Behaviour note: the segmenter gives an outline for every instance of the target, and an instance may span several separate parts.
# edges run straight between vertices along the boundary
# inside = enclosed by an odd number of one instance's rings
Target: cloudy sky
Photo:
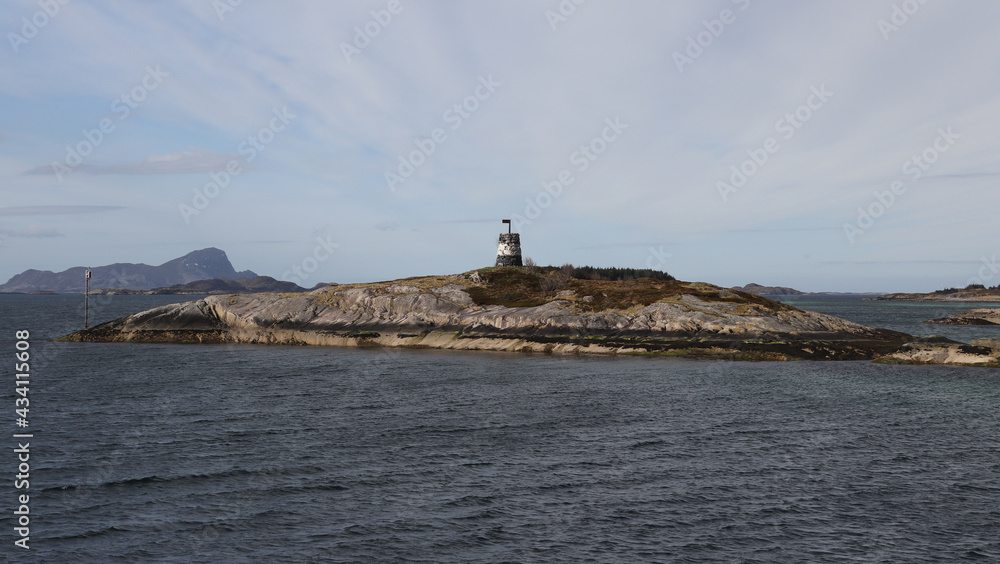
[[[654,267],[684,279],[731,285],[755,282],[818,291],[925,291],[972,282],[1000,285],[997,182],[1000,177],[1000,76],[998,72],[1000,3],[990,1],[536,0],[485,2],[379,0],[363,2],[196,0],[166,2],[6,1],[0,19],[5,40],[0,52],[0,279],[30,268],[54,270],[119,262],[158,264],[205,246],[226,250],[235,267],[290,280],[295,267],[302,285],[460,272],[492,264],[502,218],[514,218],[525,255],[542,264]]]

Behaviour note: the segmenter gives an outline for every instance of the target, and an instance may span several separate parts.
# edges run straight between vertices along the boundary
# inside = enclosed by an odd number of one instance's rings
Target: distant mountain
[[[742,287],[736,286],[731,289],[745,292],[754,295],[762,296],[779,295],[802,295],[805,293],[792,288],[784,287],[763,286],[755,283],[752,283]]]
[[[227,294],[262,293],[296,293],[309,291],[291,282],[277,280],[271,277],[259,276],[251,279],[245,278],[234,280],[223,278],[196,281],[173,286],[148,290],[110,289],[104,288],[92,291],[92,293],[113,295],[132,294],[159,295],[168,294],[212,295]]]
[[[237,273],[224,251],[216,248],[205,248],[157,266],[142,264],[120,263],[92,268],[91,289],[110,288],[141,290],[160,288],[202,280],[218,278],[236,279],[243,278],[256,278],[257,274],[248,270]],[[83,293],[85,289],[85,267],[75,267],[58,273],[31,269],[12,277],[6,284],[0,285],[0,292],[32,292]]]

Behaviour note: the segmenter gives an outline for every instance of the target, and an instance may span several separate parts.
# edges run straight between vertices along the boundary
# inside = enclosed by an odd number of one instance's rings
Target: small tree
[[[524,260],[524,265],[529,273],[534,274],[537,270],[537,265],[534,260],[530,257],[526,257]]]

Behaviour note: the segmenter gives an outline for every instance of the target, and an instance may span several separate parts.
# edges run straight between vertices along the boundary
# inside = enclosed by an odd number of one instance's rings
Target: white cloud
[[[80,172],[97,175],[135,175],[207,173],[224,170],[231,160],[243,161],[243,157],[235,153],[231,154],[219,153],[207,150],[190,150],[159,155],[152,155],[138,161],[113,165],[87,164],[81,164],[72,169],[75,172]],[[39,175],[54,175],[52,165],[42,165],[29,170],[24,174]]]
[[[27,216],[50,215],[68,215],[98,213],[108,211],[127,209],[120,206],[65,205],[41,205],[39,206],[16,206],[0,207],[0,216]]]
[[[0,229],[0,237],[13,238],[42,238],[63,237],[64,235],[60,233],[55,229],[50,227],[43,227],[32,224],[25,228],[21,229]]]

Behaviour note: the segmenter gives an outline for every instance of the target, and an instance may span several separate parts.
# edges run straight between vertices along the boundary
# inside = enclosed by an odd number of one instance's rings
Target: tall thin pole
[[[91,275],[91,271],[88,267],[85,274],[85,329],[89,327],[89,291]]]

